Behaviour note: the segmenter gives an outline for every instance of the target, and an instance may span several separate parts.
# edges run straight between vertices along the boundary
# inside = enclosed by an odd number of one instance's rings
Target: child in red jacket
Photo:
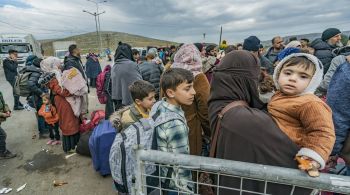
[[[49,126],[50,140],[46,143],[49,145],[61,145],[59,130],[59,125],[58,120],[59,122],[59,117],[57,113],[56,109],[51,103],[48,96],[45,96],[41,99],[43,99],[43,104],[40,109],[38,113],[39,115],[44,117],[45,121],[48,125]]]

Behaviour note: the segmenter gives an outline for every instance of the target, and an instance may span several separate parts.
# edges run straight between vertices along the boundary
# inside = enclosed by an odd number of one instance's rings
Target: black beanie
[[[339,29],[335,28],[329,28],[327,29],[322,33],[322,37],[321,37],[323,41],[327,41],[328,40],[334,36],[341,33],[341,31]]]
[[[41,58],[35,58],[33,61],[33,65],[39,68],[40,68],[40,64],[43,59]]]
[[[260,45],[260,40],[255,36],[251,36],[247,38],[244,41],[243,45],[243,49],[249,51],[259,51]]]
[[[208,45],[206,48],[206,53],[210,53],[210,51],[215,49],[216,46],[214,45]]]
[[[204,46],[202,45],[204,44],[198,43],[194,43],[194,44],[200,52],[201,52]]]

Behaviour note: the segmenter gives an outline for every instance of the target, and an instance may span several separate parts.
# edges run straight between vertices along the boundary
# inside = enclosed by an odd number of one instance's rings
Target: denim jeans
[[[7,137],[6,133],[1,127],[0,125],[0,152],[1,154],[5,152],[6,150],[6,137]]]

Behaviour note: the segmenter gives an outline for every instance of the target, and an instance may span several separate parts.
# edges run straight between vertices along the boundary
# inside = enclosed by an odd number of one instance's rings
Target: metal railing
[[[306,194],[323,194],[323,192],[332,192],[344,194],[350,194],[350,177],[327,174],[321,174],[320,177],[314,178],[310,177],[305,173],[299,170],[279,167],[262,165],[221,159],[170,153],[152,150],[141,150],[136,150],[136,156],[137,164],[135,176],[135,181],[132,194],[140,195],[153,193],[161,195],[164,191],[171,192],[177,192],[180,194],[199,194],[199,190],[201,186],[211,186],[215,194],[259,194],[263,195],[268,194],[289,194],[293,195]],[[161,185],[161,181],[167,178],[165,175],[161,176],[160,171],[163,168],[170,168],[174,169],[172,181],[176,184],[177,176],[176,172],[180,169],[190,170],[192,172],[193,180],[187,182],[194,185],[192,193],[180,187],[176,187],[168,188]],[[198,182],[199,175],[204,172],[209,173],[215,182],[212,185]],[[159,173],[150,175],[145,173],[144,165],[156,165]],[[149,184],[149,178],[157,178],[158,185]],[[236,181],[227,185],[227,179],[232,179],[229,181]],[[226,179],[226,185],[221,185],[224,179]]]

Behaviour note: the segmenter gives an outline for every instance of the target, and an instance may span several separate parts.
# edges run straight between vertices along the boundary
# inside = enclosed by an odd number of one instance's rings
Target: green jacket
[[[10,110],[8,106],[5,102],[1,91],[0,93],[0,123],[5,121],[6,120],[5,113],[9,111],[10,111]]]

